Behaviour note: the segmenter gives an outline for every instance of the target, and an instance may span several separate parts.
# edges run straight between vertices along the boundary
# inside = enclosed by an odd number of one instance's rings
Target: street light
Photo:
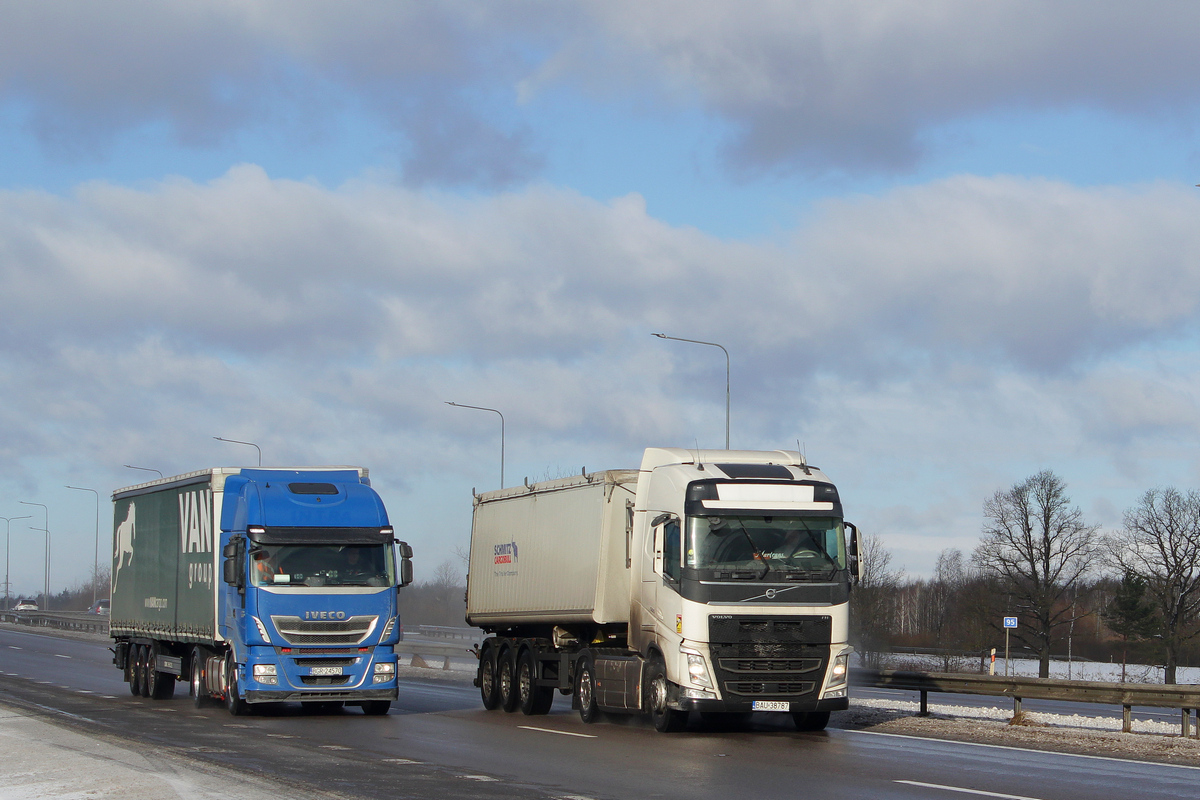
[[[449,405],[464,408],[487,411],[496,413],[500,416],[501,426],[500,477],[500,488],[504,489],[504,440],[505,436],[504,431],[504,418],[501,412],[492,408],[474,406],[445,401]]]
[[[22,504],[38,506],[42,507],[45,513],[45,527],[41,529],[30,528],[33,530],[41,530],[45,532],[44,582],[44,601],[45,607],[42,611],[50,611],[50,569],[51,565],[50,548],[50,533],[48,523],[48,508],[45,504],[23,501],[17,501]]]
[[[261,467],[261,449],[258,445],[251,442],[246,442],[214,436],[213,438],[220,441],[245,445],[254,447],[258,452],[258,466]]]
[[[652,333],[652,335],[659,338],[716,347],[721,349],[725,354],[727,365],[726,417],[726,434],[725,449],[730,450],[730,361],[729,354],[725,347],[719,344],[715,343],[670,336],[662,333]]]
[[[138,470],[149,471],[154,472],[158,474],[160,478],[164,477],[163,473],[160,470],[125,464],[123,467]]]
[[[6,521],[6,560],[5,583],[5,610],[10,610],[11,606],[10,590],[11,586],[9,580],[9,541],[11,521],[15,520],[32,518],[29,514],[24,516],[9,518],[0,517]]]
[[[98,567],[99,529],[99,494],[97,490],[84,487],[67,486],[64,488],[91,492],[95,495],[96,509],[95,540],[93,583],[93,605],[97,602]]]

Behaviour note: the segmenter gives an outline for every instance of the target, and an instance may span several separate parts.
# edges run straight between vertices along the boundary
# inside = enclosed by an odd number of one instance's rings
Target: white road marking
[[[54,654],[54,656],[59,658],[70,659],[71,657],[72,656],[60,654]]]
[[[979,790],[906,780],[897,780],[893,782],[902,784],[924,788],[944,790],[944,791],[998,798],[1002,800],[1037,800],[1036,798]]]
[[[846,729],[841,733],[900,738],[929,742],[951,746],[955,745],[1006,750],[1024,753],[1038,753],[1049,756],[1110,761],[1125,764],[1137,764],[1162,768],[1175,768],[1191,770],[1200,770],[1200,766],[1161,762],[1155,762],[1114,757],[1046,750],[1027,747],[1021,747],[973,742],[966,742],[928,737],[872,731]]]
[[[381,760],[386,763],[406,764],[415,765],[421,764],[424,762],[403,758],[387,758]]]
[[[22,647],[16,646],[8,645],[9,649],[20,650],[24,649]]]
[[[520,725],[519,728],[527,730],[585,738],[598,738],[597,735],[586,734],[580,733],[549,729],[538,727]]]
[[[292,735],[278,734],[269,733],[266,735],[270,738],[277,738],[286,739],[297,738]]]
[[[494,777],[481,775],[456,775],[457,778],[482,782],[497,782],[500,780]]]
[[[319,745],[320,748],[325,749],[337,750],[344,751],[352,749],[346,746],[336,745],[326,745]]]

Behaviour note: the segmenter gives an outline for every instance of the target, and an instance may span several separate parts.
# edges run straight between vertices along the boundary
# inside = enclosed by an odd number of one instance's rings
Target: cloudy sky
[[[1200,6],[1190,2],[988,2],[941,0],[491,2],[130,0],[43,2],[0,5],[0,515],[34,517],[12,523],[13,592],[34,592],[42,582],[42,508],[48,506],[55,591],[87,576],[94,552],[95,499],[66,485],[99,490],[102,542],[109,536],[111,490],[143,480],[127,463],[173,474],[210,466],[255,464],[254,449],[213,440],[216,435],[260,444],[265,465],[365,464],[425,577],[468,542],[472,492],[499,486],[499,417],[444,405],[447,400],[504,412],[507,483],[636,465],[646,445],[718,447],[724,443],[724,358],[717,349],[653,338],[651,332],[722,343],[731,353],[733,447],[804,449],[840,486],[849,518],[882,537],[909,575],[927,574],[941,548],[975,546],[984,498],[1045,467],[1058,471],[1090,520],[1112,528],[1147,487],[1200,485],[1200,72]]]

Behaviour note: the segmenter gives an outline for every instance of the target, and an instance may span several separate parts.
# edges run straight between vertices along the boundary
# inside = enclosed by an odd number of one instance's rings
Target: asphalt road
[[[1200,769],[831,729],[822,733],[798,733],[784,716],[758,715],[749,728],[721,731],[704,729],[698,722],[682,734],[662,735],[641,719],[617,718],[587,727],[570,708],[567,698],[558,698],[549,716],[536,717],[483,711],[472,686],[445,681],[406,680],[390,715],[370,718],[353,709],[322,716],[307,714],[297,705],[280,706],[260,715],[233,718],[221,707],[194,708],[182,683],[171,701],[132,698],[102,643],[0,629],[0,701],[92,735],[197,758],[217,766],[273,778],[295,788],[295,795],[319,793],[374,798],[687,798],[920,798],[995,797],[1037,800],[1105,800],[1109,798],[1174,798],[1195,796]]]

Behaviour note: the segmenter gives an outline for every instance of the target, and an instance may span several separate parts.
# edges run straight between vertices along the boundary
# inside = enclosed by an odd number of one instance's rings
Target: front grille
[[[313,621],[291,616],[272,616],[271,621],[284,640],[292,645],[308,645],[327,646],[359,644],[367,639],[377,625],[378,617],[362,615],[335,621]]]
[[[801,682],[773,683],[769,682],[747,682],[727,681],[723,685],[727,693],[742,696],[769,697],[794,697],[812,693],[817,685],[811,681]]]
[[[339,686],[347,684],[350,680],[350,676],[301,676],[301,680],[305,685],[312,686]]]
[[[710,617],[710,649],[718,683],[726,695],[778,699],[800,699],[818,690],[829,660],[832,621],[830,616],[794,617],[746,616]]]
[[[736,673],[754,673],[758,672],[781,673],[807,673],[821,668],[821,658],[816,658],[775,659],[727,658],[718,659],[717,663],[720,668],[726,671]]]
[[[304,668],[334,666],[352,666],[358,662],[358,658],[295,658],[294,660],[297,666]]]

